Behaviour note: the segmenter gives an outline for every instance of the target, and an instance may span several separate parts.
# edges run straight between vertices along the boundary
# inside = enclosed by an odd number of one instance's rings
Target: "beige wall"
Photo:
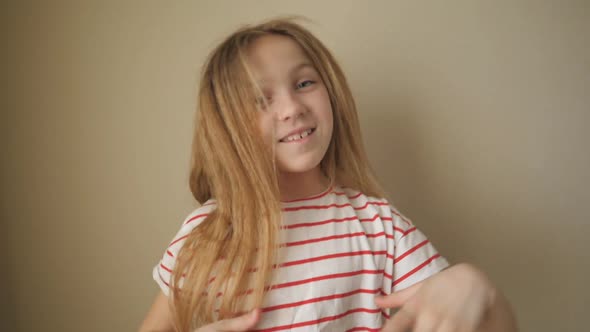
[[[181,221],[193,206],[186,182],[196,73],[209,48],[240,24],[279,14],[303,14],[317,22],[309,26],[334,51],[347,73],[356,95],[368,150],[385,187],[393,194],[395,204],[421,227],[452,262],[471,261],[485,269],[513,302],[523,331],[581,331],[587,329],[587,312],[590,305],[588,244],[590,195],[585,190],[589,183],[590,57],[589,43],[590,19],[588,1],[299,1],[295,2],[255,1],[256,7],[236,7],[242,1],[95,2],[32,1],[2,6],[4,83],[1,122],[2,159],[0,180],[3,258],[1,331],[131,331],[138,325],[156,291],[150,272]]]

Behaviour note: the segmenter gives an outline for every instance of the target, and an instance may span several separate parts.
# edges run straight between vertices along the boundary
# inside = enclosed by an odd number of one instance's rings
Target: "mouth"
[[[279,140],[279,142],[284,143],[296,142],[302,140],[311,135],[315,132],[316,128],[315,127],[313,128],[309,128],[301,131],[297,133],[291,134]]]

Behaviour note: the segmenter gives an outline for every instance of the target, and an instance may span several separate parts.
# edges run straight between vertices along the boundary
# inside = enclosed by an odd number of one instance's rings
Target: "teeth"
[[[284,141],[289,142],[297,140],[302,139],[305,137],[306,137],[312,133],[313,129],[309,129],[299,134],[295,134],[288,137],[284,139]]]

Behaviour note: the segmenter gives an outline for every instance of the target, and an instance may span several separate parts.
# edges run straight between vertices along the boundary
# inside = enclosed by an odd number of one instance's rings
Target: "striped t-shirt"
[[[388,294],[408,287],[438,272],[448,266],[447,261],[439,255],[427,238],[406,218],[384,199],[369,197],[356,190],[335,186],[316,196],[282,203],[284,228],[286,245],[278,255],[283,258],[282,266],[276,269],[272,282],[273,287],[267,294],[262,310],[262,317],[255,329],[259,331],[378,331],[390,314],[390,309],[379,309],[374,303],[375,296]],[[186,237],[215,207],[215,201],[211,200],[189,215],[165,252],[163,258],[153,269],[153,277],[165,294],[169,294],[169,284],[176,257]]]

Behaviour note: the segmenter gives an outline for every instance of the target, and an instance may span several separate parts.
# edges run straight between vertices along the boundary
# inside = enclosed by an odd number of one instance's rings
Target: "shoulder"
[[[328,211],[353,207],[356,210],[362,210],[368,206],[388,206],[387,200],[382,198],[368,196],[361,192],[355,189],[333,185],[322,193],[305,198],[288,201],[282,201],[283,211],[286,212],[304,211],[317,212]]]
[[[200,206],[196,208],[186,216],[182,223],[181,227],[194,228],[204,221],[209,214],[210,214],[217,208],[217,203],[215,199],[211,199],[206,202]]]
[[[387,198],[367,194],[359,190],[352,188],[335,186],[333,191],[335,199],[344,200],[348,201],[356,210],[370,208],[374,212],[378,212],[379,215],[384,216],[389,216],[394,208],[388,200]]]
[[[169,245],[168,250],[174,252],[178,252],[182,246],[185,240],[192,231],[194,229],[199,225],[215,210],[217,205],[215,200],[211,199],[206,202],[202,205],[198,207],[188,214],[183,220],[179,230]]]
[[[332,192],[335,197],[341,197],[341,199],[346,199],[352,201],[364,201],[368,202],[381,203],[378,205],[387,205],[389,204],[387,199],[383,197],[374,196],[354,188],[339,186],[333,186]]]
[[[333,192],[337,195],[340,195],[348,199],[355,208],[356,209],[365,209],[374,215],[376,214],[384,221],[390,222],[396,231],[404,234],[409,231],[412,231],[415,227],[412,221],[401,213],[388,198],[366,194],[359,190],[345,187],[335,187]]]
[[[169,288],[172,272],[176,264],[176,259],[185,242],[192,230],[202,223],[216,208],[216,200],[209,200],[199,207],[195,209],[185,217],[178,231],[166,248],[161,260],[159,262],[153,269],[153,279],[159,284],[161,289],[165,295],[169,295]]]

